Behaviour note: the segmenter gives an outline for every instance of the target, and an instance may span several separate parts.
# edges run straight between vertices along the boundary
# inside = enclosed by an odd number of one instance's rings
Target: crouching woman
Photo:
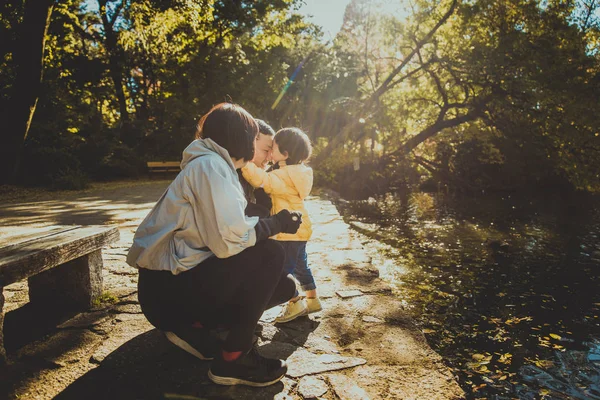
[[[200,119],[195,140],[184,150],[181,171],[139,227],[126,261],[139,269],[139,300],[144,314],[153,325],[164,332],[168,340],[200,359],[213,360],[209,372],[209,378],[217,384],[234,385],[267,386],[280,380],[288,370],[284,361],[262,357],[253,345],[253,333],[263,310],[289,300],[294,294],[295,286],[290,277],[282,276],[284,254],[281,245],[268,238],[279,233],[296,233],[301,222],[301,214],[284,210],[269,218],[247,217],[244,213],[247,203],[236,172],[253,158],[258,126],[250,114],[237,104],[223,103],[214,107]],[[229,331],[224,342],[217,342],[210,332],[215,326],[226,326]]]

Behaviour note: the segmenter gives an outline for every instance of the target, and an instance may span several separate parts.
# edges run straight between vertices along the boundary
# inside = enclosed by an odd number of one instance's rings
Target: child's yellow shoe
[[[322,310],[322,306],[320,301],[318,297],[314,297],[316,298],[306,298],[306,301],[308,309],[308,313],[312,313],[321,311]]]
[[[275,319],[274,323],[283,323],[291,321],[296,318],[302,316],[307,315],[309,312],[306,300],[305,299],[301,299],[295,302],[288,302],[284,308],[281,314]]]

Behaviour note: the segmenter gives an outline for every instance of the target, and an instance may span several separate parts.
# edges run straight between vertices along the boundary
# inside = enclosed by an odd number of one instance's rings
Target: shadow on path
[[[27,303],[23,306],[6,313],[4,323],[4,337],[6,350],[10,353],[15,351],[27,344],[41,339],[45,336],[55,331],[58,325],[68,320],[83,310],[71,307],[67,304],[55,305],[51,305]]]
[[[89,398],[100,399],[250,399],[271,399],[285,387],[282,382],[266,388],[254,388],[239,386],[226,387],[213,384],[207,377],[210,362],[198,360],[170,344],[159,330],[154,329],[138,336],[122,345],[106,357],[99,366],[80,377],[55,398],[60,400]]]
[[[306,342],[311,333],[317,329],[321,322],[305,317],[301,317],[284,324],[276,324],[277,329],[271,337],[265,337],[263,332],[262,337],[270,342],[260,348],[263,355],[272,358],[287,359],[295,352],[298,347],[302,347]]]
[[[8,203],[0,206],[0,220],[4,228],[34,225],[102,224],[139,217],[138,213],[146,214],[167,187],[168,182],[160,181],[156,182],[142,182],[123,187],[118,187],[108,191],[94,190],[88,192],[62,196],[56,199],[50,198],[39,200]]]

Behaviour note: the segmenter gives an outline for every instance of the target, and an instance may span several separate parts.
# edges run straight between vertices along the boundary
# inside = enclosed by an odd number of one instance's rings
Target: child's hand
[[[281,224],[281,231],[284,233],[295,234],[298,230],[302,222],[302,213],[295,211],[291,212],[285,209],[274,215]]]

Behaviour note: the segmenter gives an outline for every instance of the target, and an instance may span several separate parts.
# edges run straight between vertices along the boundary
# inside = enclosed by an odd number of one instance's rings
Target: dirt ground
[[[198,360],[172,345],[144,319],[137,301],[137,272],[125,264],[125,256],[136,228],[170,181],[156,180],[95,184],[88,190],[73,192],[24,191],[0,188],[0,247],[10,243],[10,237],[26,229],[54,225],[117,225],[121,235],[120,240],[104,249],[104,292],[101,302],[94,309],[78,314],[41,312],[29,305],[26,281],[4,287],[5,337],[9,363],[0,369],[0,398],[21,399],[291,399],[315,398],[328,399],[461,399],[464,394],[437,354],[430,347],[387,284],[380,279],[376,263],[361,243],[362,238],[343,221],[333,204],[323,196],[310,198],[307,207],[314,224],[314,234],[308,246],[309,258],[324,308],[322,312],[281,325],[271,324],[279,309],[271,309],[262,316],[258,350],[264,354],[288,359],[289,374],[279,383],[267,388],[223,387],[212,384],[207,377],[209,363]]]

